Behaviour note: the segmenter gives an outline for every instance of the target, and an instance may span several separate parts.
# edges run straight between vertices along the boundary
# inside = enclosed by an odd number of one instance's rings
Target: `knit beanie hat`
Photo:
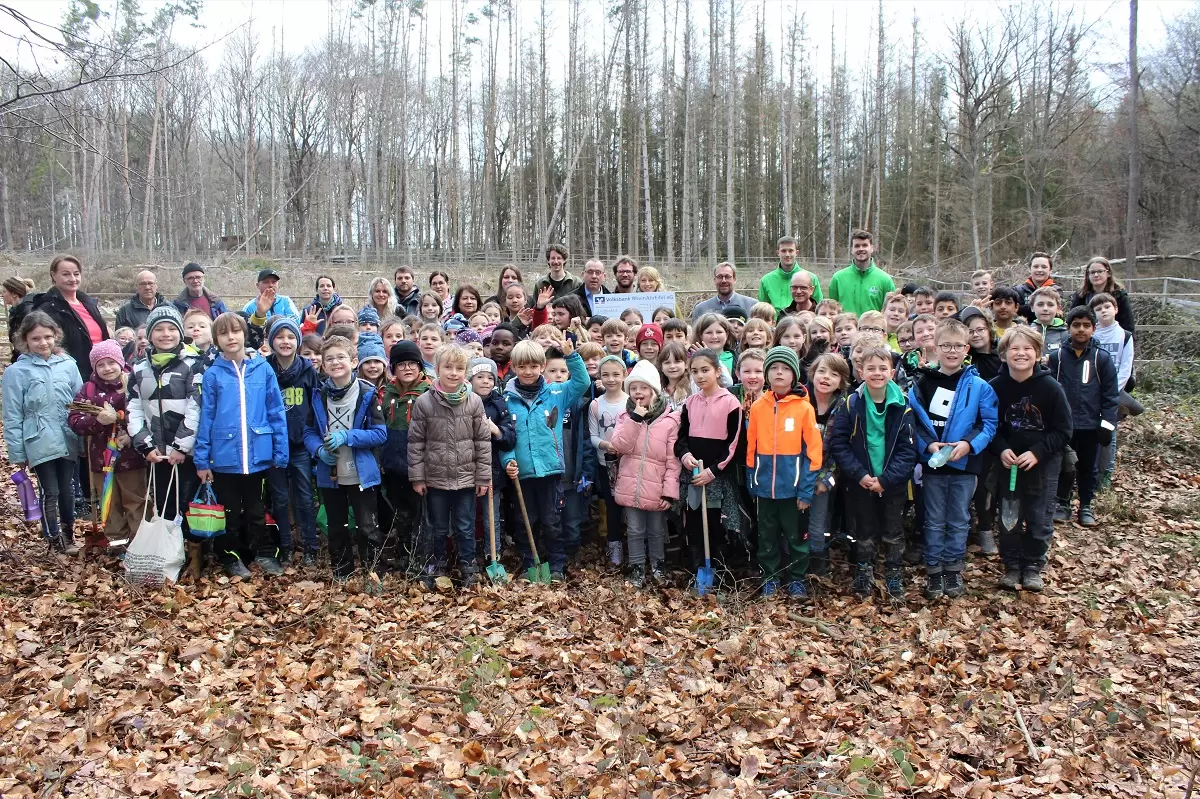
[[[660,393],[662,389],[661,376],[653,363],[647,360],[641,360],[636,363],[624,382],[624,387],[627,394],[632,383],[641,382],[651,387],[656,393]]]
[[[775,346],[768,351],[764,364],[764,372],[769,373],[770,367],[776,363],[782,363],[790,369],[793,375],[793,385],[800,381],[800,363],[798,354],[792,348],[783,346]]]
[[[190,262],[185,265],[182,271],[182,275],[185,279],[190,274],[196,272],[203,274],[206,272],[203,267],[197,263],[194,262]]]
[[[97,365],[101,360],[110,359],[115,361],[124,368],[126,361],[120,343],[113,339],[108,339],[94,345],[89,354],[89,361],[94,371]]]
[[[146,325],[147,339],[156,326],[161,323],[165,323],[173,325],[179,333],[181,341],[184,335],[182,319],[179,313],[172,304],[167,304],[156,307],[147,314],[145,325]]]
[[[498,368],[496,364],[492,359],[480,357],[471,359],[469,363],[468,374],[468,379],[472,378],[477,374],[485,372],[490,373],[494,380],[498,380]]]
[[[651,340],[657,343],[661,349],[664,345],[664,336],[661,328],[658,324],[648,323],[641,326],[635,338],[635,347],[640,348],[641,343],[646,340]]]
[[[723,309],[722,313],[725,318],[730,319],[739,319],[745,321],[748,317],[744,308],[735,305],[731,305]]]
[[[598,363],[597,370],[598,373],[603,368],[606,363],[616,363],[620,364],[623,370],[627,372],[628,371],[628,367],[622,357],[617,355],[609,354],[601,358]]]
[[[357,321],[359,325],[368,324],[372,324],[378,327],[381,322],[378,312],[373,308],[369,307],[365,307],[358,312]]]
[[[299,327],[295,321],[289,317],[281,315],[273,316],[270,326],[268,336],[268,343],[272,350],[274,350],[274,341],[278,334],[284,330],[289,330],[293,333],[298,349],[300,344],[302,337]]]
[[[474,343],[482,343],[482,338],[478,332],[469,328],[465,328],[455,333],[455,341],[458,345],[465,346]]]
[[[394,371],[395,367],[402,363],[410,362],[414,362],[419,365],[423,364],[423,358],[415,342],[408,340],[401,340],[392,346],[389,354],[390,358],[390,368]]]
[[[372,333],[360,333],[357,351],[359,366],[373,359],[387,365],[388,360],[384,352],[382,339],[379,335]]]

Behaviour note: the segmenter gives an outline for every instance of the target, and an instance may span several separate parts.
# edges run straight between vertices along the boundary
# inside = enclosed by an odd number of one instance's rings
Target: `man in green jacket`
[[[780,265],[761,279],[759,285],[758,298],[759,302],[770,302],[779,313],[790,306],[793,301],[790,289],[791,277],[801,269],[796,263],[797,253],[797,240],[790,236],[784,236],[777,241],[777,253]],[[815,274],[808,272],[812,276],[813,288],[812,299],[814,303],[819,303],[823,298],[819,280]]]
[[[874,249],[872,235],[863,229],[853,232],[851,250],[853,262],[834,274],[829,283],[829,298],[837,301],[843,306],[843,311],[858,316],[868,311],[882,311],[886,294],[896,289],[892,277],[876,266],[873,257]]]

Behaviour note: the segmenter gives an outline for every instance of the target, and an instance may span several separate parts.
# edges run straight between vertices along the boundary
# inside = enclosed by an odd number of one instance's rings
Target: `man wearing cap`
[[[222,314],[229,311],[222,299],[205,288],[205,272],[202,266],[194,262],[190,262],[183,267],[182,277],[185,287],[173,302],[174,306],[182,316],[191,308],[199,308],[207,312],[210,319],[214,320]]]
[[[257,280],[258,297],[248,302],[242,311],[250,315],[250,324],[262,327],[273,316],[287,316],[299,325],[301,321],[301,314],[290,297],[278,294],[278,285],[280,281],[280,275],[274,268],[265,268],[258,273]]]
[[[157,277],[152,271],[140,271],[136,278],[136,294],[118,309],[115,319],[116,328],[127,327],[135,330],[145,324],[148,314],[155,308],[168,304],[164,297],[158,293]]]
[[[693,308],[692,321],[694,322],[706,313],[722,313],[729,307],[739,307],[748,315],[756,301],[752,298],[735,292],[736,280],[736,269],[732,263],[722,262],[717,265],[713,274],[713,282],[716,289],[716,296],[700,302]]]

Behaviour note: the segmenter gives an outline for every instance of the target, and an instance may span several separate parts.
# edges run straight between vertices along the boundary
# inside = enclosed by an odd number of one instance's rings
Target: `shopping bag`
[[[127,579],[134,584],[153,586],[161,584],[165,581],[176,581],[185,560],[185,551],[182,530],[182,518],[179,514],[179,499],[176,491],[176,518],[170,522],[158,515],[154,498],[154,470],[151,469],[145,501],[145,509],[141,522],[133,540],[128,545],[123,563]],[[176,482],[178,467],[172,470],[167,490],[168,497]]]
[[[209,483],[203,483],[198,489],[194,499],[189,503],[186,515],[190,530],[193,535],[202,538],[213,538],[224,534],[226,527],[224,506],[218,503],[214,493]]]

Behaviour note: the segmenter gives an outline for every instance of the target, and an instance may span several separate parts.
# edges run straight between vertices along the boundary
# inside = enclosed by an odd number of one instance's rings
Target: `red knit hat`
[[[641,343],[647,339],[655,341],[659,345],[660,349],[664,346],[664,336],[661,328],[658,324],[648,323],[641,326],[635,338],[635,347],[640,348]]]

